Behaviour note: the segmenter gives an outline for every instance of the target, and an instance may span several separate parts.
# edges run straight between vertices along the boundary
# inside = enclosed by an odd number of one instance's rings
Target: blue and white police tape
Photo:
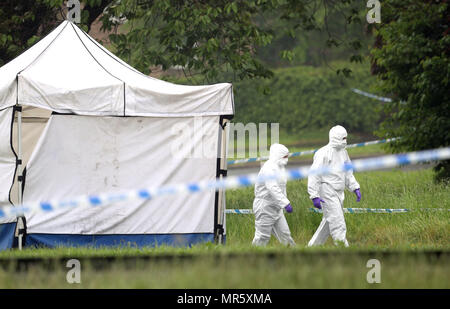
[[[346,148],[352,148],[361,147],[378,144],[388,143],[399,139],[398,137],[394,138],[378,140],[348,145],[347,144]],[[259,157],[257,158],[240,159],[236,160],[230,160],[226,163],[229,165],[245,163],[262,161],[264,160],[268,160],[268,157]],[[310,150],[298,152],[294,152],[289,154],[289,157],[295,157],[313,154],[319,150],[317,149],[313,149],[315,150]]]
[[[359,143],[348,145],[346,147],[347,149],[350,148],[362,147],[372,145],[378,144],[389,143],[400,139],[400,137],[396,137],[396,138],[385,139],[372,141],[367,142]]]
[[[427,208],[405,209],[395,209],[397,208],[392,209],[372,208],[343,208],[345,214],[346,213],[354,214],[361,213],[389,213],[393,214],[398,213],[405,213],[417,211],[450,211],[450,209],[436,208]],[[314,208],[309,208],[310,211],[317,213],[322,213],[322,210],[321,210]]]
[[[370,93],[365,92],[361,90],[355,88],[351,88],[352,91],[358,94],[374,99],[384,102],[392,102],[392,99],[375,95]]]
[[[304,167],[288,169],[281,173],[265,175],[254,174],[234,176],[230,176],[220,179],[210,180],[206,180],[194,183],[171,185],[133,190],[116,193],[107,193],[95,195],[82,196],[65,200],[54,200],[29,203],[16,207],[12,206],[7,206],[0,209],[0,218],[16,217],[25,213],[36,212],[51,212],[56,210],[65,209],[76,207],[96,207],[105,205],[115,202],[121,202],[129,200],[147,200],[155,198],[159,196],[186,193],[192,194],[208,190],[231,189],[249,186],[258,183],[262,183],[283,178],[290,180],[307,178],[310,175],[323,175],[338,172],[344,172],[352,170],[357,172],[396,167],[402,165],[416,164],[422,162],[434,161],[450,159],[450,147],[409,153],[396,155],[391,155],[367,159],[355,160],[353,163],[349,162],[337,167],[325,167],[317,169],[312,169],[309,167]]]
[[[386,102],[392,102],[392,99],[375,95],[370,93],[365,92],[355,88],[352,88],[351,90],[356,93],[367,97],[375,99],[379,101]],[[400,101],[400,104],[404,105],[407,103],[404,101]]]
[[[227,214],[253,214],[253,210],[251,209],[226,209],[225,212]]]
[[[430,208],[408,209],[391,209],[371,208],[343,208],[343,212],[352,214],[365,213],[405,213],[415,211],[450,211],[450,209],[434,208]],[[253,209],[226,209],[224,213],[231,214],[253,214]],[[318,213],[322,213],[322,210],[314,208],[307,209],[312,212]]]

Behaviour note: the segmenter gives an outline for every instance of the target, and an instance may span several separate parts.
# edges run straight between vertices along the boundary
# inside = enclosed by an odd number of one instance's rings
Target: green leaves
[[[346,77],[351,77],[352,71],[351,69],[344,67],[346,68],[338,69],[336,72],[337,75],[340,75],[341,74]]]
[[[53,29],[57,23],[61,21],[61,18],[65,18],[61,9],[65,4],[65,0],[16,0],[12,1],[4,1],[0,3],[0,66],[8,62],[35,43]],[[82,5],[81,18],[82,24],[79,26],[87,32],[92,22],[101,14],[103,10],[110,1],[108,0],[81,0]]]
[[[202,76],[205,82],[211,83],[226,78],[230,80],[252,78],[256,76],[270,76],[270,71],[259,62],[254,59],[255,47],[270,44],[272,36],[254,23],[252,13],[255,9],[255,1],[227,1],[223,0],[198,2],[169,0],[150,2],[140,6],[139,1],[126,0],[127,6],[113,11],[109,14],[125,14],[132,25],[126,32],[127,40],[127,46],[123,45],[124,40],[112,39],[113,46],[121,57],[126,50],[131,52],[129,59],[133,65],[139,68],[144,61],[154,66],[162,66],[165,70],[175,66],[182,69],[186,76],[193,84],[197,82],[195,77]],[[102,18],[106,28],[111,27],[108,14]],[[149,72],[149,68],[145,68],[144,73]]]
[[[294,52],[289,50],[285,50],[281,51],[281,58],[289,61],[292,61],[294,57]]]
[[[449,4],[443,1],[426,2],[407,0],[388,0],[383,3],[382,23],[378,28],[377,33],[382,42],[381,47],[373,50],[374,63],[377,65],[381,91],[394,97],[397,101],[386,105],[385,112],[392,116],[385,120],[378,133],[382,136],[403,136],[400,142],[391,144],[391,149],[395,151],[409,151],[436,148],[450,145],[450,100],[449,85],[450,75],[449,42],[447,30],[448,26]],[[443,178],[450,179],[450,167],[449,160],[438,164],[436,169]],[[401,100],[406,104],[398,104]]]
[[[224,9],[227,14],[231,14],[229,13],[234,12],[236,15],[238,12],[238,7],[236,2],[231,2],[226,5],[225,5]]]
[[[234,83],[236,111],[234,121],[243,123],[254,122],[280,123],[282,129],[294,134],[306,130],[320,129],[338,124],[344,125],[349,131],[370,133],[377,128],[377,124],[382,120],[379,111],[381,103],[372,99],[361,96],[352,92],[350,88],[356,88],[370,90],[370,86],[376,80],[370,74],[366,65],[358,65],[347,63],[332,63],[333,66],[348,66],[353,72],[352,76],[348,78],[337,74],[331,68],[316,68],[308,66],[299,66],[275,70],[272,80],[256,79],[243,81]]]
[[[144,62],[154,66],[162,66],[164,70],[174,67],[181,68],[190,83],[211,83],[221,81],[235,81],[252,78],[266,78],[272,75],[266,61],[262,61],[260,52],[263,47],[290,41],[297,44],[296,39],[302,32],[320,28],[316,20],[316,5],[306,0],[218,0],[193,1],[171,0],[152,1],[122,0],[120,4],[110,10],[101,18],[105,29],[112,29],[115,25],[110,21],[113,16],[125,16],[129,22],[122,28],[128,39],[127,46],[119,45],[115,40],[113,46],[119,55],[131,51],[130,61],[133,66],[141,67]],[[297,59],[305,59],[309,56],[305,50],[300,50],[289,42],[279,48],[275,47],[268,57],[291,62]],[[285,28],[281,30],[289,39],[282,38],[283,42],[274,41],[273,23],[279,23],[281,19]],[[345,48],[361,49],[358,39],[352,39],[349,44],[345,44]],[[342,39],[329,38],[329,46],[344,45]],[[352,8],[345,4],[338,6],[346,11]],[[339,27],[345,26],[345,21],[340,15],[341,22]],[[363,59],[356,56],[352,60],[359,61]],[[143,73],[148,73],[150,68],[146,68]],[[337,16],[340,11],[332,11]]]

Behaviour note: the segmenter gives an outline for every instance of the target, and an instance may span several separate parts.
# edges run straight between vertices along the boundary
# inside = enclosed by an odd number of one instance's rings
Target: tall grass
[[[398,170],[360,173],[354,175],[360,183],[363,197],[361,203],[356,203],[354,194],[347,191],[343,207],[350,208],[407,208],[415,211],[409,213],[389,214],[346,214],[347,232],[347,238],[352,246],[363,247],[371,247],[375,246],[388,248],[399,247],[429,247],[450,248],[449,236],[450,230],[450,211],[425,211],[424,208],[443,208],[450,209],[450,191],[448,185],[433,183],[432,170],[402,171]],[[290,214],[285,214],[294,239],[299,246],[305,246],[321,221],[321,214],[313,213],[308,210],[312,205],[307,192],[307,179],[303,180],[289,182],[287,188],[288,196],[294,208],[294,212]],[[254,229],[254,217],[250,215],[229,214],[227,218],[227,236],[230,244],[250,244],[253,237]],[[231,209],[240,208],[251,208],[254,196],[252,187],[227,191],[227,208]],[[276,241],[272,239],[271,244],[275,245]],[[327,245],[333,245],[330,240]]]
[[[0,252],[0,288],[214,288],[218,289],[239,288],[450,288],[449,253],[450,211],[423,211],[424,208],[449,208],[450,192],[448,185],[433,183],[432,170],[400,171],[387,171],[354,174],[360,183],[363,199],[357,204],[353,193],[346,193],[345,207],[380,208],[408,208],[416,211],[410,213],[394,214],[347,214],[346,219],[350,248],[335,247],[330,239],[323,247],[310,248],[305,247],[320,222],[322,215],[308,211],[311,205],[306,189],[307,180],[289,182],[287,192],[295,212],[285,215],[297,247],[284,247],[273,238],[266,248],[251,247],[254,230],[254,215],[227,215],[227,241],[225,246],[208,243],[186,248],[159,247],[155,248],[72,248],[11,250]],[[227,208],[251,208],[254,196],[252,187],[227,191]],[[65,263],[71,258],[80,258],[82,267],[82,284],[69,285],[66,280],[67,269]],[[381,263],[381,284],[370,284],[366,282],[367,260],[377,258]],[[45,263],[27,264],[34,258],[44,259]],[[444,252],[440,255],[427,255],[430,250]],[[105,258],[115,258],[107,263]],[[19,267],[23,262],[29,267]]]
[[[450,232],[450,189],[448,185],[434,183],[432,170],[403,171],[398,170],[354,173],[361,187],[362,199],[358,204],[352,192],[345,192],[344,208],[407,208],[413,210],[409,213],[387,214],[368,213],[364,214],[346,214],[347,238],[352,248],[356,250],[377,249],[383,250],[394,249],[437,249],[450,250],[449,236]],[[251,245],[254,234],[254,215],[226,214],[226,243],[223,247],[210,244],[202,244],[187,248],[160,247],[156,248],[103,248],[99,249],[73,248],[11,250],[0,252],[0,258],[23,257],[46,257],[95,256],[93,257],[161,254],[197,254],[224,252],[239,252],[252,250]],[[291,214],[285,213],[292,235],[297,245],[297,249],[313,250],[305,247],[321,221],[322,215],[310,211],[312,204],[307,192],[307,179],[287,182],[287,193],[294,210]],[[227,190],[226,199],[226,209],[251,209],[254,197],[253,187]],[[285,248],[272,238],[268,247],[283,251]],[[330,239],[324,247],[328,249],[335,247]],[[424,209],[447,209],[443,211],[424,210]]]
[[[271,255],[265,254],[213,256],[204,255],[194,259],[177,258],[169,260],[139,260],[134,262],[120,261],[99,267],[93,263],[81,261],[81,284],[69,284],[66,280],[67,269],[63,263],[55,262],[52,267],[32,266],[25,271],[4,270],[0,267],[0,288],[34,288],[38,287],[53,288],[133,288],[204,289],[269,289],[350,288],[450,288],[448,255],[444,257],[429,257],[422,255],[398,255],[386,256],[374,254],[327,254],[319,255],[291,254]],[[369,270],[366,266],[367,260],[377,258],[381,264],[381,283],[369,284],[366,279]]]

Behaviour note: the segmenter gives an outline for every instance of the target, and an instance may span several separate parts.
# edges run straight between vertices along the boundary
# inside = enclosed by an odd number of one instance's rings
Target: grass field
[[[300,133],[296,135],[280,132],[279,143],[283,144],[288,148],[291,153],[315,149],[318,149],[328,143],[328,129],[326,130],[319,130]],[[255,150],[249,151],[248,138],[245,141],[245,156],[243,156],[244,150],[242,149],[238,149],[237,138],[234,139],[234,147],[230,147],[228,155],[228,159],[240,159],[252,157],[268,156],[268,150],[271,143],[270,134],[267,143],[267,153],[260,153]],[[355,156],[362,157],[389,154],[386,150],[386,144],[377,144],[363,147],[349,148],[348,152],[351,157]],[[377,140],[381,139],[371,135],[357,134],[348,134],[348,145],[353,144]],[[299,157],[292,157],[291,160],[312,161],[313,154]]]
[[[450,191],[448,185],[433,183],[432,170],[419,170],[406,172],[398,170],[361,173],[355,174],[360,184],[363,197],[361,203],[356,203],[354,194],[347,191],[344,207],[377,208],[406,208],[418,211],[402,214],[347,214],[346,218],[349,242],[355,246],[362,247],[380,246],[388,248],[403,247],[419,247],[429,246],[439,248],[449,248],[450,216],[450,211],[420,211],[421,208],[445,208],[450,209]],[[307,211],[312,205],[307,193],[307,179],[289,182],[287,188],[288,196],[294,208],[294,213],[286,215],[290,228],[295,240],[298,244],[303,245],[307,243],[317,227],[321,219],[321,215]],[[247,243],[251,241],[254,227],[252,217],[241,215],[228,215],[227,225],[229,238],[239,243]],[[253,188],[227,191],[227,208],[251,208],[253,197]]]
[[[65,259],[52,261],[53,266],[38,264],[18,272],[14,266],[0,270],[0,283],[2,288],[128,288],[229,289],[239,288],[246,289],[274,289],[283,288],[287,289],[312,288],[449,288],[449,254],[429,255],[422,252],[398,252],[390,254],[378,252],[366,252],[317,249],[313,250],[297,249],[284,250],[269,248],[259,250],[244,248],[239,253],[235,250],[230,251],[212,247],[202,249],[202,253],[192,253],[187,256],[179,256],[168,259],[158,259],[153,256],[147,259],[118,259],[114,262],[107,263],[81,259],[81,284],[67,284],[66,278]],[[381,265],[381,283],[369,284],[366,279],[369,270],[366,266],[367,261],[374,258],[379,260]],[[215,251],[215,255],[207,250],[209,250]]]
[[[137,249],[132,247],[92,249],[86,248],[32,249],[0,252],[0,288],[218,288],[378,288],[450,288],[450,244],[449,240],[450,224],[450,211],[423,211],[422,208],[450,208],[450,191],[448,185],[433,183],[431,170],[401,171],[401,170],[356,174],[363,196],[361,203],[356,203],[353,194],[346,195],[345,207],[384,208],[408,208],[416,211],[404,214],[347,214],[346,218],[350,248],[338,248],[329,240],[323,247],[307,249],[306,245],[321,220],[321,215],[308,211],[311,205],[306,192],[306,180],[288,182],[288,195],[294,207],[294,212],[286,215],[293,237],[297,243],[297,247],[284,247],[273,238],[267,248],[256,248],[251,246],[254,230],[254,219],[252,215],[227,215],[227,245],[202,244],[188,248],[174,248],[166,247]],[[253,200],[253,187],[227,191],[227,208],[250,208]],[[80,259],[82,267],[81,284],[68,284],[66,280],[67,269],[65,263],[72,258]],[[366,280],[367,260],[377,258],[381,264],[381,284],[369,284]]]

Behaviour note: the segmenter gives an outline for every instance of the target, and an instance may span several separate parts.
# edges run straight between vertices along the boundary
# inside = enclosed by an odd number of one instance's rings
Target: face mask
[[[283,158],[279,160],[279,165],[282,166],[286,166],[288,162],[288,158]]]
[[[337,142],[336,147],[338,149],[342,149],[346,147],[347,145],[347,143],[346,139],[341,140],[338,144]]]

